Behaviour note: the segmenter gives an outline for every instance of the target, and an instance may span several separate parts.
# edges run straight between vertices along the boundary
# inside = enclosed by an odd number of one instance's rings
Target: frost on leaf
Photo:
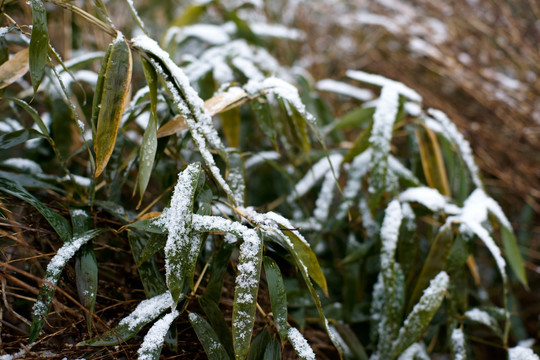
[[[466,352],[465,339],[462,329],[457,328],[452,331],[451,338],[451,346],[454,360],[467,360]]]
[[[192,219],[194,196],[200,171],[200,163],[190,164],[184,171],[179,173],[178,180],[174,190],[171,202],[169,208],[165,209],[160,217],[155,220],[155,224],[160,226],[167,230],[168,234],[167,241],[165,247],[165,263],[167,283],[176,300],[183,289],[183,285],[187,279],[185,277],[190,275],[190,269],[194,264],[197,258],[200,245],[200,237],[191,235]]]
[[[400,354],[420,337],[441,304],[449,284],[449,277],[446,272],[442,271],[435,278],[431,280],[430,285],[425,289],[423,294],[419,301],[413,308],[411,312],[408,316],[400,330],[397,338],[392,347],[392,355],[396,356]]]
[[[315,360],[315,354],[305,338],[303,336],[296,328],[290,327],[288,331],[288,338],[293,347],[298,355],[302,360]]]
[[[515,346],[517,347],[510,348],[508,352],[509,356],[509,360],[540,360],[540,357],[532,351],[532,349],[521,346]]]
[[[343,157],[341,154],[331,154],[328,158],[324,157],[315,164],[311,168],[306,174],[296,185],[294,190],[288,197],[289,201],[293,201],[295,198],[299,198],[303,196],[310,190],[324,177],[329,173],[332,174],[332,168],[335,169],[338,167]]]
[[[422,343],[414,343],[409,347],[399,356],[397,360],[430,360],[430,358],[427,353],[426,346]]]
[[[425,187],[414,187],[406,190],[402,192],[399,196],[400,201],[407,202],[417,202],[428,208],[430,210],[434,212],[438,212],[444,210],[447,203],[447,199],[437,190],[433,188]]]
[[[130,330],[135,329],[145,324],[159,316],[163,311],[173,306],[174,302],[170,292],[168,291],[164,293],[143,301],[140,303],[132,313],[120,321],[119,326],[127,326]]]
[[[139,356],[138,360],[150,360],[158,358],[166,335],[173,321],[177,318],[179,314],[177,310],[173,310],[172,312],[166,315],[161,319],[156,322],[150,329],[146,335],[142,344],[138,351]]]

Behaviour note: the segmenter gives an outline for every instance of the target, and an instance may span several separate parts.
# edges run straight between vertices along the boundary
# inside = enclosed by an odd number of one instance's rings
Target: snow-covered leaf
[[[179,313],[176,309],[167,314],[153,325],[145,336],[142,344],[138,350],[139,360],[158,360],[160,356],[162,346],[165,340],[165,337],[174,320],[178,317]]]
[[[226,360],[230,359],[228,354],[222,344],[219,340],[215,332],[207,321],[199,315],[195,313],[189,313],[189,319],[196,333],[198,338],[202,345],[209,360]]]
[[[313,350],[307,341],[299,331],[295,327],[290,327],[287,334],[289,340],[300,359],[305,360],[315,360],[315,354]]]

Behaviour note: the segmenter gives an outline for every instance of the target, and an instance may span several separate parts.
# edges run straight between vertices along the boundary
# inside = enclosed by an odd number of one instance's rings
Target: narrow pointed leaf
[[[264,355],[263,360],[281,360],[281,346],[278,339],[274,336],[271,340],[266,349]]]
[[[71,238],[72,234],[71,228],[66,219],[60,215],[54,212],[17,183],[11,181],[0,177],[0,190],[18,198],[30,204],[42,214],[64,242],[66,242]]]
[[[29,48],[26,48],[16,53],[11,59],[10,59],[3,63],[0,67],[0,89],[2,89],[17,81],[28,72],[29,68]]]
[[[223,129],[225,137],[229,146],[233,148],[238,148],[240,144],[241,120],[240,116],[240,112],[238,108],[233,108],[220,114]]]
[[[267,99],[264,96],[258,99],[250,102],[251,107],[256,116],[257,121],[260,127],[263,132],[269,139],[275,148],[277,148],[277,136],[276,127],[273,120],[272,113],[270,106]]]
[[[199,340],[203,346],[207,355],[209,360],[230,360],[229,356],[223,346],[220,342],[215,332],[205,319],[199,315],[195,313],[189,313],[189,319],[196,333]]]
[[[371,120],[373,115],[375,111],[375,107],[359,107],[342,116],[339,120],[334,123],[334,129],[341,129],[351,127],[362,127]]]
[[[438,274],[431,282],[429,286],[424,292],[419,301],[408,316],[400,330],[398,336],[392,345],[391,358],[394,359],[420,338],[422,334],[429,324],[435,313],[439,308],[443,300],[449,284],[449,276],[443,271]]]
[[[143,199],[144,193],[149,182],[154,162],[157,146],[157,73],[150,63],[145,58],[141,56],[141,61],[143,65],[144,74],[150,90],[150,97],[151,107],[150,118],[144,133],[140,151],[140,156],[139,171],[137,181],[140,196],[139,205],[140,205]]]
[[[96,136],[94,140],[94,147],[96,154],[96,171],[94,177],[98,177],[104,170],[112,154],[130,86],[132,65],[131,53],[128,45],[122,35],[118,35],[115,41],[109,46],[110,50],[100,72],[100,76],[102,85],[102,93],[97,95],[98,105],[93,109],[99,112],[96,117],[94,113],[92,118],[97,118],[96,132]]]
[[[211,116],[222,113],[237,107],[242,104],[248,99],[248,95],[242,88],[238,87],[232,87],[224,92],[212,97],[204,102],[204,106],[207,111]]]
[[[373,123],[373,121],[371,121],[368,127],[359,134],[352,146],[349,150],[344,156],[343,162],[350,162],[357,156],[364,152],[369,146],[369,141],[371,134]]]
[[[138,360],[158,360],[160,356],[162,347],[169,329],[179,314],[178,310],[173,310],[172,312],[167,314],[152,326],[145,337],[143,342],[138,351],[139,356]]]
[[[85,233],[68,241],[60,248],[55,256],[51,260],[47,268],[46,275],[37,300],[33,308],[33,316],[29,339],[30,343],[34,342],[39,335],[49,312],[55,291],[55,288],[64,267],[68,260],[70,260],[80,248],[83,245],[96,236],[107,230],[105,229],[95,229],[84,232]]]
[[[264,327],[262,331],[255,337],[250,346],[249,352],[247,356],[246,360],[259,360],[263,358],[266,349],[271,339],[270,334],[267,327]]]
[[[288,331],[288,338],[291,344],[296,352],[298,356],[301,360],[315,360],[315,354],[305,338],[303,336],[296,328],[292,327]]]
[[[138,271],[142,283],[147,297],[149,298],[165,292],[167,288],[163,277],[155,260],[151,255],[146,258],[143,257],[144,251],[149,243],[153,242],[155,238],[162,239],[161,248],[163,248],[166,239],[164,236],[152,234],[147,235],[137,231],[130,231],[128,234],[128,238],[130,246]]]
[[[450,196],[450,188],[440,145],[434,132],[422,123],[421,125],[417,126],[415,131],[418,142],[425,177],[429,186],[438,190],[442,194],[446,196]]]
[[[162,125],[159,129],[157,133],[157,138],[160,138],[175,134],[176,133],[185,130],[189,129],[189,127],[182,116],[178,114],[175,118],[168,122]]]
[[[44,69],[47,61],[49,44],[49,37],[47,23],[47,15],[45,7],[41,0],[31,0],[30,3],[32,10],[32,18],[33,18],[31,39],[29,47],[29,64],[30,72],[34,93],[36,92],[42,80],[44,73]]]
[[[129,339],[139,332],[143,327],[153,321],[165,311],[173,306],[174,302],[169,291],[164,293],[141,302],[130,315],[121,320],[119,324],[113,329],[93,339],[81,343],[81,345],[96,346],[107,346],[116,345]]]
[[[408,309],[411,310],[413,306],[420,297],[423,291],[428,285],[432,278],[442,270],[447,268],[448,261],[454,241],[454,231],[451,225],[447,225],[442,227],[431,245],[430,250],[421,271],[413,291],[410,296]]]
[[[243,241],[240,247],[240,252],[238,268],[238,273],[236,280],[232,319],[233,329],[233,342],[236,360],[241,360],[245,359],[249,350],[250,342],[254,325],[257,299],[262,260],[263,240],[254,230],[250,229],[244,232]]]
[[[23,100],[17,98],[7,97],[5,98],[13,102],[19,106],[27,112],[38,126],[43,135],[47,137],[49,141],[53,143],[51,138],[50,137],[49,131],[47,127],[43,121],[40,117],[37,111],[33,108],[27,103]]]
[[[501,224],[501,236],[506,257],[510,266],[520,282],[526,287],[528,286],[528,283],[524,265],[523,259],[520,252],[518,247],[516,238],[512,230]]]
[[[205,296],[217,303],[221,297],[224,279],[234,246],[230,244],[223,244],[219,249],[214,259],[210,273],[210,278],[206,287]]]
[[[88,330],[91,335],[92,329],[92,315],[94,312],[97,296],[98,280],[98,267],[92,243],[90,242],[81,247],[81,249],[77,252],[75,266],[77,291],[82,305],[90,312],[85,314]],[[85,232],[91,229],[91,220],[89,212],[86,210],[75,208],[70,208],[70,213],[72,221],[74,237],[80,236]]]
[[[265,271],[272,310],[275,325],[283,342],[287,337],[287,297],[284,282],[279,268],[276,262],[272,258],[264,257],[263,263]]]
[[[232,334],[225,320],[223,312],[215,301],[210,298],[208,298],[205,293],[205,296],[199,298],[199,303],[208,318],[212,328],[215,332],[217,337],[231,358],[234,358],[234,350],[233,345]]]
[[[33,129],[23,129],[8,133],[0,136],[0,151],[6,150],[13,147],[24,143],[29,140],[41,137],[45,137],[43,134]]]

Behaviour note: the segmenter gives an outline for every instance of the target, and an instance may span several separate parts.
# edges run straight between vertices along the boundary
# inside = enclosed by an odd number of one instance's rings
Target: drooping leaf
[[[175,118],[168,122],[162,125],[159,129],[157,133],[157,138],[160,138],[168,136],[174,134],[183,130],[185,130],[189,129],[189,127],[182,116],[178,114]]]
[[[47,268],[43,284],[41,287],[36,303],[34,304],[32,322],[29,339],[30,343],[36,340],[40,333],[50,309],[57,283],[64,267],[68,260],[72,258],[79,249],[83,245],[96,236],[107,230],[105,229],[92,229],[79,236],[69,240],[60,248],[55,256],[51,260]]]
[[[108,50],[99,77],[103,79],[98,81],[96,87],[96,91],[101,90],[101,94],[97,94],[94,109],[98,114],[93,114],[92,118],[97,120],[96,131],[96,135],[94,141],[94,147],[96,155],[96,170],[94,176],[97,178],[104,170],[112,154],[130,86],[131,77],[132,63],[130,48],[121,34],[110,45]],[[101,83],[102,89],[98,88]]]
[[[93,320],[92,316],[94,312],[97,297],[98,279],[98,266],[92,243],[88,242],[87,244],[83,245],[77,253],[75,259],[76,259],[75,266],[77,291],[82,305],[88,310],[89,314],[85,313],[87,323],[87,327],[90,334],[92,333],[92,324]],[[74,237],[80,236],[85,232],[91,229],[91,220],[89,210],[71,207],[70,212],[73,228]]]
[[[32,25],[32,33],[29,48],[29,64],[30,72],[34,93],[36,92],[42,80],[44,73],[44,69],[47,61],[49,44],[49,36],[47,24],[47,15],[45,7],[41,0],[31,0],[30,3],[32,10],[32,16],[33,20]]]
[[[224,243],[218,250],[211,267],[210,274],[210,278],[206,287],[205,296],[217,303],[221,298],[223,283],[227,269],[232,253],[234,247],[232,244]]]
[[[267,280],[268,288],[274,321],[275,324],[282,341],[284,341],[287,337],[287,296],[284,282],[279,268],[276,262],[272,258],[264,257],[263,262]]]
[[[234,352],[232,336],[231,332],[225,320],[223,312],[215,301],[208,297],[206,295],[199,298],[199,303],[208,318],[212,328],[215,332],[217,337],[231,358],[234,358]]]
[[[52,211],[52,210],[37,199],[21,186],[17,183],[15,183],[7,179],[0,177],[0,190],[18,198],[30,204],[42,214],[64,242],[67,242],[72,236],[71,228],[66,219],[57,213]]]
[[[0,151],[6,150],[15,146],[22,144],[29,140],[41,137],[46,137],[41,133],[33,129],[22,129],[2,135],[0,135]]]
[[[370,121],[375,111],[375,107],[359,107],[342,116],[339,120],[334,123],[334,129],[341,129],[349,127],[361,127]]]
[[[305,338],[303,336],[296,328],[290,327],[288,330],[288,338],[290,342],[297,354],[301,360],[315,360],[315,354]]]
[[[34,121],[38,126],[43,135],[46,136],[51,144],[55,144],[50,137],[49,131],[47,127],[41,118],[36,110],[23,100],[16,98],[6,97],[6,99],[13,102],[22,108],[31,116]]]
[[[236,359],[241,360],[245,359],[249,350],[250,341],[255,320],[255,315],[261,268],[263,244],[262,233],[259,236],[254,230],[250,229],[244,233],[243,242],[240,247],[240,253],[236,281],[232,320],[233,328],[233,342]]]
[[[205,319],[195,313],[189,313],[189,319],[196,333],[199,340],[203,346],[207,355],[209,360],[230,360],[228,353],[220,342],[215,332]]]
[[[431,321],[435,313],[439,308],[441,304],[448,287],[449,282],[449,278],[445,271],[441,271],[430,283],[430,284],[423,294],[419,301],[414,307],[407,317],[400,330],[398,336],[392,344],[391,357],[393,359],[400,355],[406,349],[420,338],[422,334]]]
[[[149,243],[153,241],[155,237],[165,239],[165,236],[156,235],[152,234],[148,235],[138,231],[130,231],[128,234],[128,238],[137,269],[147,297],[149,298],[165,292],[167,288],[164,280],[155,259],[151,256],[144,258],[144,251]]]
[[[143,301],[139,304],[131,314],[121,320],[115,328],[93,339],[80,343],[81,345],[96,346],[108,346],[115,345],[128,340],[136,334],[146,325],[153,321],[158,317],[166,310],[171,308],[175,303],[172,298],[170,292],[167,292]]]
[[[6,61],[0,65],[0,90],[8,86],[18,80],[28,72],[29,68],[29,48],[26,48],[16,53],[12,58]]]
[[[174,321],[178,317],[179,313],[175,308],[172,312],[167,314],[152,326],[145,337],[143,342],[138,351],[139,356],[138,360],[158,360],[160,356],[163,343],[164,343],[166,335]]]
[[[157,74],[154,68],[148,62],[145,58],[141,56],[141,61],[143,65],[144,74],[150,90],[150,97],[151,107],[150,118],[144,133],[140,150],[139,173],[137,179],[138,188],[140,196],[139,205],[140,206],[151,175],[157,148]]]
[[[501,235],[504,251],[505,249],[505,255],[514,273],[520,282],[526,287],[528,287],[528,283],[524,264],[523,259],[519,250],[516,238],[513,231],[501,222]]]

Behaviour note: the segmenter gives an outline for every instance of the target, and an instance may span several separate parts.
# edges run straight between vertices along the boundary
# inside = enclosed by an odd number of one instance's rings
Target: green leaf
[[[516,238],[512,230],[505,226],[501,223],[501,236],[505,252],[505,256],[509,262],[510,266],[520,282],[526,287],[528,287],[528,283],[523,260],[519,250]]]
[[[157,148],[157,73],[151,64],[141,55],[141,59],[146,80],[150,90],[151,113],[149,121],[144,133],[140,151],[140,155],[139,172],[137,181],[140,198],[138,206],[140,206],[151,175]]]
[[[250,229],[244,233],[243,242],[240,247],[240,251],[233,307],[232,323],[233,333],[233,342],[236,360],[241,360],[245,359],[247,355],[254,324],[262,260],[263,244],[263,240],[262,233],[257,234],[254,230]]]
[[[211,4],[215,1],[209,1],[202,3],[193,3],[189,4],[179,17],[173,22],[173,25],[179,27],[190,25],[197,22],[201,16],[205,13],[207,8]]]
[[[13,102],[17,105],[24,109],[32,118],[34,121],[38,126],[44,136],[48,138],[49,142],[54,143],[50,137],[50,135],[47,127],[43,121],[40,117],[37,111],[33,108],[27,103],[23,100],[15,98],[10,97],[6,97],[6,99]]]
[[[230,259],[234,248],[233,244],[224,243],[219,249],[214,259],[210,272],[210,278],[207,285],[205,293],[205,297],[211,299],[215,302],[218,303],[221,297],[222,289],[225,276]]]
[[[174,302],[169,291],[141,302],[132,313],[120,321],[119,325],[113,329],[93,339],[82,342],[78,345],[99,346],[112,346],[128,340],[138,333],[142,328],[160,316],[165,311],[173,306]]]
[[[199,315],[195,313],[189,313],[189,319],[196,333],[199,340],[203,346],[207,355],[209,360],[230,360],[230,359],[225,349],[219,340],[215,332],[205,319]]]
[[[155,253],[163,249],[164,249],[167,239],[167,237],[161,234],[157,234],[153,233],[150,237],[140,254],[137,264],[140,264],[152,258]]]
[[[71,228],[68,222],[65,218],[51,210],[17,183],[15,183],[7,179],[0,177],[0,190],[18,198],[30,204],[42,214],[64,242],[67,242],[72,236]]]
[[[37,299],[33,309],[33,315],[32,324],[30,330],[29,342],[31,343],[35,341],[39,335],[49,312],[58,280],[67,261],[72,258],[81,247],[96,236],[107,230],[105,229],[94,229],[85,232],[79,236],[69,240],[60,248],[55,256],[51,260],[47,268],[46,274]]]
[[[101,68],[100,75],[96,86],[96,95],[93,109],[98,113],[93,113],[92,118],[97,119],[96,132],[94,143],[94,147],[96,155],[96,169],[94,177],[98,177],[104,170],[113,151],[121,119],[130,87],[132,64],[130,48],[124,39],[120,35],[110,45]],[[102,91],[99,95],[97,91]]]
[[[241,122],[240,111],[241,110],[237,107],[224,112],[220,114],[224,135],[229,147],[238,148],[240,144]]]
[[[420,297],[422,292],[428,285],[432,278],[442,270],[446,270],[448,261],[454,241],[454,231],[451,225],[445,225],[439,229],[439,232],[432,243],[427,257],[423,264],[422,270],[419,276],[413,291],[411,294],[408,307],[409,311]]]
[[[34,93],[36,92],[42,80],[47,59],[49,44],[49,37],[47,25],[47,15],[45,7],[41,0],[31,0],[30,4],[32,9],[32,31],[29,49],[29,66]]]
[[[338,323],[333,323],[336,329],[350,350],[352,356],[349,358],[353,359],[364,360],[368,360],[368,357],[364,348],[364,347],[354,332],[349,325]]]
[[[149,298],[165,292],[167,288],[164,279],[154,258],[150,257],[146,259],[143,258],[144,249],[146,249],[148,243],[152,242],[154,238],[165,238],[162,236],[151,234],[150,235],[144,234],[138,231],[130,231],[128,234],[128,238],[132,254],[137,265],[138,272],[145,291],[146,296]]]
[[[364,124],[369,122],[372,118],[375,111],[375,107],[359,107],[355,109],[350,111],[344,115],[337,121],[335,122],[334,129],[341,129],[349,127],[362,127]]]
[[[31,188],[39,190],[47,189],[52,190],[58,193],[63,194],[67,193],[63,189],[53,184],[55,179],[51,179],[50,182],[40,180],[39,175],[30,174],[26,173],[15,173],[3,171],[0,171],[0,177],[4,178],[25,188]]]
[[[350,162],[357,156],[365,151],[369,146],[369,137],[370,137],[373,124],[373,121],[371,121],[366,129],[362,131],[356,139],[353,145],[349,150],[344,156],[343,163]]]
[[[448,288],[449,278],[446,272],[442,271],[432,280],[429,286],[424,292],[418,303],[414,307],[403,324],[396,339],[393,343],[390,358],[394,359],[398,356],[411,345],[418,340],[431,321],[436,312],[439,308],[444,298],[444,296]]]
[[[87,327],[90,334],[92,333],[92,321],[97,297],[98,281],[98,267],[93,245],[89,242],[81,247],[81,249],[77,252],[75,266],[77,290],[81,304],[87,309],[89,313],[85,313],[87,323]],[[88,210],[71,207],[70,211],[73,227],[74,237],[80,236],[85,232],[91,229],[91,218]]]
[[[258,124],[263,132],[269,139],[274,147],[277,148],[277,137],[276,128],[273,120],[271,108],[266,97],[262,97],[250,102],[251,107],[256,116]]]
[[[0,136],[0,151],[6,150],[13,147],[24,143],[29,140],[41,137],[46,137],[41,133],[33,129],[23,129],[8,133]]]
[[[281,360],[281,347],[278,339],[274,336],[273,336],[270,342],[266,348],[264,355],[263,360]]]
[[[208,297],[206,295],[199,298],[199,303],[201,307],[205,313],[210,322],[212,329],[215,331],[220,343],[222,344],[231,358],[234,358],[234,352],[232,336],[231,332],[225,320],[223,312],[215,301]]]
[[[266,349],[271,339],[270,334],[266,325],[261,332],[255,337],[251,344],[246,360],[258,360],[263,358]]]
[[[128,225],[130,227],[148,232],[156,234],[164,234],[168,231],[161,226],[156,224],[156,218],[152,219],[147,219],[139,220]]]
[[[263,262],[265,271],[272,310],[274,321],[275,324],[282,341],[285,341],[287,337],[287,299],[285,285],[279,268],[276,262],[272,258],[264,257]]]
[[[164,343],[166,335],[174,321],[178,317],[179,313],[176,309],[165,315],[152,326],[145,337],[143,342],[138,351],[139,359],[152,360],[158,360],[160,356],[163,343]]]
[[[324,293],[328,296],[328,289],[325,277],[315,254],[309,245],[294,232],[296,231],[283,230],[283,234],[290,240],[285,242],[297,265],[301,270],[304,266],[307,271],[307,274],[314,280],[316,284],[320,286]],[[279,225],[283,226],[285,225],[281,224]]]

